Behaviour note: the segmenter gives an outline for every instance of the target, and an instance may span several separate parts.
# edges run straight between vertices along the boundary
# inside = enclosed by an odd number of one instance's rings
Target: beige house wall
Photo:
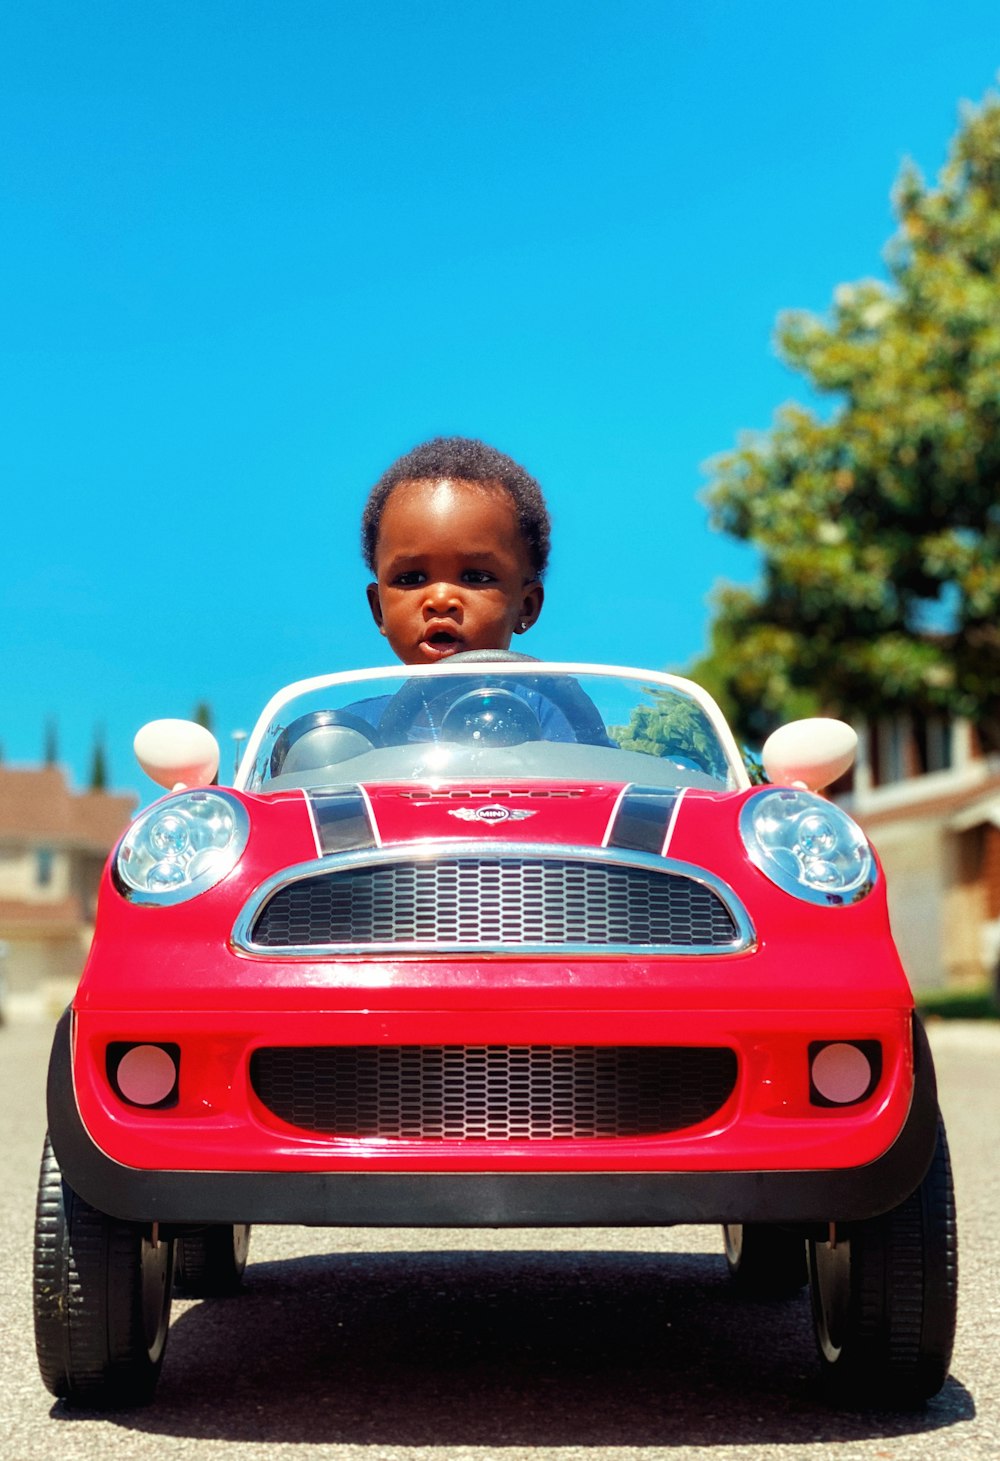
[[[67,864],[67,891],[78,899],[88,922],[93,922],[99,886],[106,858],[103,853],[77,852]]]
[[[942,834],[943,856],[947,880],[943,910],[944,940],[943,961],[950,982],[958,984],[976,984],[987,975],[983,933],[988,917],[987,901],[988,887],[983,875],[985,827],[977,826],[960,833]]]
[[[40,904],[60,902],[70,894],[72,875],[69,854],[53,847],[50,874],[47,882],[40,882],[38,847],[27,846],[15,847],[0,847],[0,899]]]
[[[890,917],[897,946],[913,987],[922,990],[981,982],[990,972],[983,932],[988,919],[987,886],[982,875],[984,829],[976,827],[957,833],[950,831],[939,817],[900,822],[873,829],[871,835],[885,869]]]
[[[65,933],[51,936],[7,935],[3,941],[6,947],[4,972],[9,992],[15,995],[37,990],[58,992],[58,1004],[64,1003],[72,992],[82,972],[89,946],[89,936],[73,933]]]
[[[946,953],[946,923],[950,922],[945,861],[942,855],[940,825],[933,822],[906,821],[875,829],[871,834],[885,872],[890,918],[894,937],[905,969],[914,989],[938,989],[948,977],[948,957]]]

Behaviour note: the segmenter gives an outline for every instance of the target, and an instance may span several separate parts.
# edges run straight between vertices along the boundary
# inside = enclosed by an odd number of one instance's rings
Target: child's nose
[[[440,581],[435,583],[428,584],[425,599],[425,607],[431,613],[445,612],[450,609],[459,607],[460,597],[455,585],[446,581]]]

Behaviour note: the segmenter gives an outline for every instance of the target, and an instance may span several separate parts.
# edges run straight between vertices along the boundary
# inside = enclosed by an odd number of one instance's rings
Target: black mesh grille
[[[664,1133],[701,1123],[720,1109],[734,1089],[738,1067],[734,1051],[722,1048],[507,1046],[371,1046],[264,1048],[253,1053],[250,1068],[252,1086],[263,1104],[281,1120],[307,1130],[335,1136],[395,1139],[523,1141],[626,1137]]]
[[[448,946],[544,945],[717,947],[731,945],[737,940],[737,924],[716,891],[689,877],[625,865],[560,859],[455,857],[436,860],[370,865],[308,877],[279,889],[259,912],[251,934],[253,944],[267,948],[408,943]]]

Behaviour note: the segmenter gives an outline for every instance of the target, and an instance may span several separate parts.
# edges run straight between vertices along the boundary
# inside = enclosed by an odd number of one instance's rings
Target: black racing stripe
[[[317,829],[320,848],[323,855],[376,846],[376,841],[366,801],[358,790],[334,793],[312,792],[308,793]]]
[[[670,819],[679,796],[673,791],[653,788],[631,787],[621,801],[610,834],[608,846],[657,854],[663,850]]]

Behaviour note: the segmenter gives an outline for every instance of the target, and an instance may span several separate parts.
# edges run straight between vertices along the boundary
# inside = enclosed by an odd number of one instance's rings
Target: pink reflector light
[[[150,1106],[155,1105],[169,1096],[175,1084],[177,1072],[173,1059],[168,1052],[155,1045],[138,1045],[127,1051],[119,1063],[115,1072],[117,1083],[122,1095],[129,1101],[137,1105]]]
[[[855,1046],[847,1043],[834,1043],[824,1047],[814,1058],[811,1071],[813,1083],[820,1095],[831,1103],[846,1104],[859,1100],[867,1091],[872,1079],[872,1067],[866,1055]]]

